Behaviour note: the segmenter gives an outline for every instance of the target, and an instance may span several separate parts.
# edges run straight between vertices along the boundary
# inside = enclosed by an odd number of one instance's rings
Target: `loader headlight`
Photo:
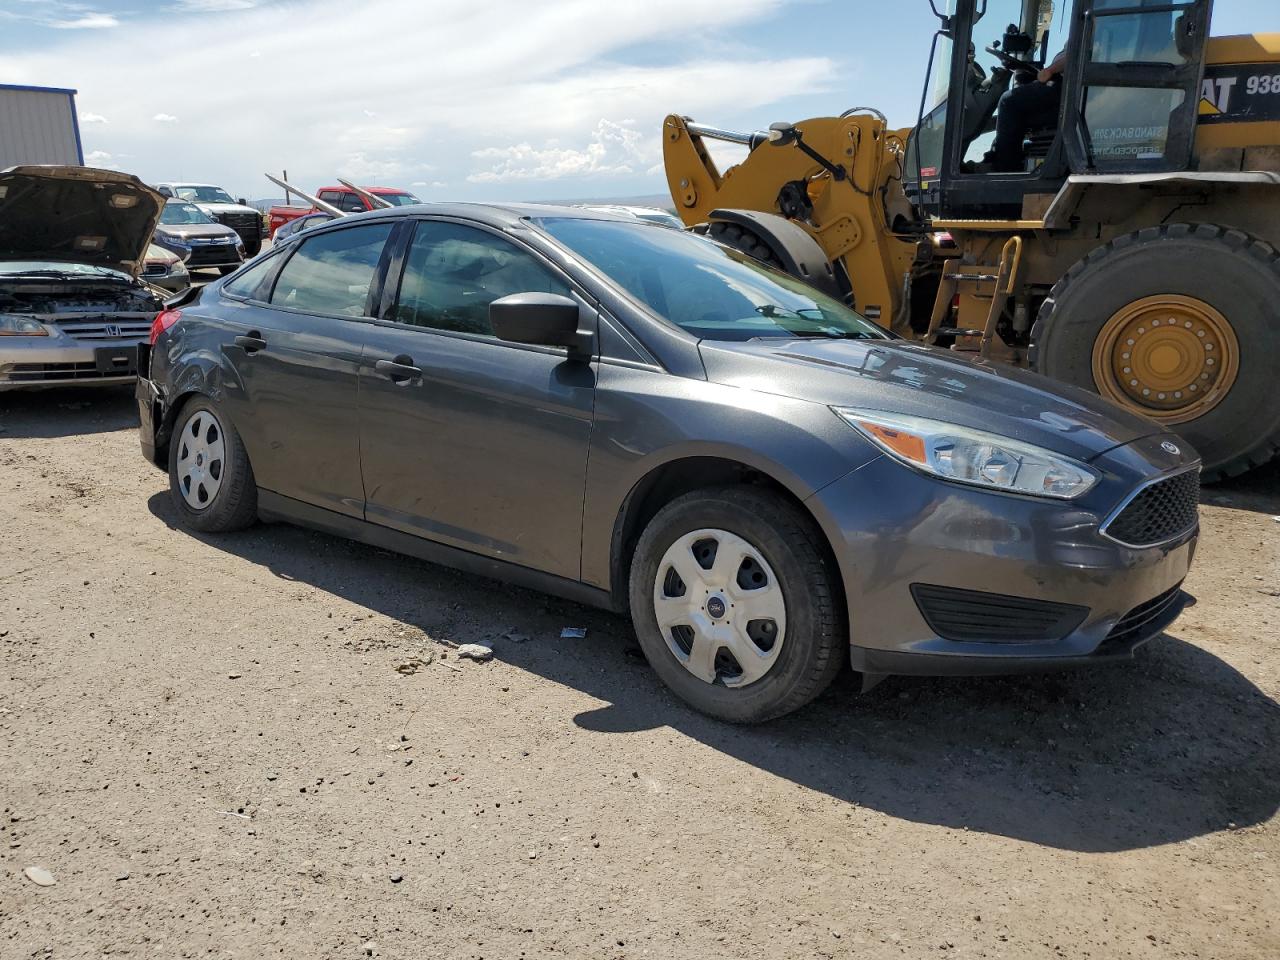
[[[50,336],[47,328],[39,322],[32,318],[18,315],[0,315],[0,336]]]
[[[1071,500],[1082,495],[1097,483],[1099,476],[1084,464],[1033,445],[1021,443],[994,434],[929,419],[847,408],[833,408],[838,415],[890,456],[918,470],[951,481],[1019,494]]]

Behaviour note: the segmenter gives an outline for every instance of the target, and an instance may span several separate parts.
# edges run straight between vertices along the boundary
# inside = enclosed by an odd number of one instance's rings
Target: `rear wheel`
[[[655,515],[638,542],[631,567],[630,604],[639,642],[655,672],[679,696],[699,711],[733,722],[759,722],[794,711],[818,696],[831,683],[845,659],[848,639],[839,608],[835,575],[818,547],[822,535],[810,519],[781,496],[763,490],[739,487],[697,491],[674,500]]]
[[[256,484],[248,458],[238,434],[207,397],[197,396],[188,401],[179,412],[175,422],[178,426],[169,441],[169,466],[171,499],[184,524],[193,529],[208,532],[228,532],[250,526],[257,518]]]
[[[1114,240],[1090,254],[1060,279],[1043,305],[1033,332],[1032,364],[1050,377],[1087,388],[1174,429],[1194,446],[1203,458],[1206,480],[1231,476],[1268,461],[1280,450],[1280,395],[1273,388],[1275,358],[1280,350],[1280,325],[1268,314],[1280,300],[1280,255],[1273,247],[1242,232],[1206,224],[1176,224],[1145,230]]]

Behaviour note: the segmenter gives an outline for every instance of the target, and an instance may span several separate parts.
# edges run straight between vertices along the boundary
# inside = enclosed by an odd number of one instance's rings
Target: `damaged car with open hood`
[[[98,169],[69,166],[15,166],[0,172],[0,390],[56,386],[129,383],[137,377],[137,345],[146,339],[167,292],[140,279],[150,241],[165,199],[132,175]]]

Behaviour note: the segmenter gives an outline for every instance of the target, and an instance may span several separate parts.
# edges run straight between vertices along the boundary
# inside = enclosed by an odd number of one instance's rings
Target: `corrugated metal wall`
[[[77,165],[81,163],[76,126],[73,97],[69,92],[6,88],[0,85],[0,170],[16,164],[58,164]]]

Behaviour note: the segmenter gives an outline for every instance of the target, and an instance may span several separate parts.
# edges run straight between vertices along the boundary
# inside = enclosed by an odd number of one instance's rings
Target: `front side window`
[[[362,212],[366,210],[364,202],[359,196],[353,193],[343,193],[339,197],[335,204],[341,210],[345,212]]]
[[[385,244],[392,230],[391,223],[374,223],[325,232],[305,239],[280,272],[270,299],[273,305],[314,313],[354,317],[366,316],[370,291]]]
[[[379,197],[395,206],[404,206],[417,204],[422,202],[415,196],[408,193],[385,193],[383,194],[378,194]]]
[[[399,295],[390,318],[400,323],[465,333],[494,336],[489,319],[489,305],[495,300],[515,293],[540,292],[569,295],[569,287],[531,254],[503,238],[474,227],[446,222],[420,221],[407,254]]]
[[[702,339],[733,341],[766,338],[812,337],[882,339],[889,335],[841,303],[821,293],[801,281],[764,266],[756,260],[700,236],[643,223],[569,218],[547,218],[534,221],[559,243],[590,264],[658,316]]]

